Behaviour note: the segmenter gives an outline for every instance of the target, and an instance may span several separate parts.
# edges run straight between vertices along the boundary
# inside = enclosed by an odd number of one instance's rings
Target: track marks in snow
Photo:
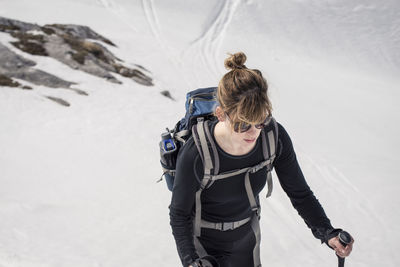
[[[195,55],[195,58],[199,58],[200,61],[205,65],[206,69],[211,69],[211,75],[219,74],[217,66],[220,65],[218,58],[218,54],[223,41],[226,30],[230,23],[237,8],[242,1],[243,0],[225,0],[221,5],[219,10],[214,19],[210,21],[205,29],[200,36],[190,43],[189,47],[184,52],[184,54],[188,54]]]
[[[142,7],[145,14],[146,19],[150,27],[152,33],[157,40],[160,44],[160,45],[165,46],[165,43],[160,36],[160,26],[158,16],[155,9],[153,0],[142,0]]]
[[[97,0],[98,3],[115,15],[124,23],[131,29],[135,32],[137,32],[137,29],[131,24],[134,24],[129,21],[129,16],[126,12],[126,9],[121,6],[116,2],[113,0]]]
[[[169,62],[171,67],[175,69],[177,74],[181,76],[189,87],[190,83],[187,79],[186,75],[182,74],[183,66],[183,62],[180,58],[176,56],[177,53],[173,51],[173,49],[168,45],[167,41],[162,36],[162,30],[161,30],[159,17],[156,11],[156,8],[153,0],[141,0],[142,8],[151,31],[158,44],[164,53]],[[159,79],[158,83],[162,89],[165,87]]]

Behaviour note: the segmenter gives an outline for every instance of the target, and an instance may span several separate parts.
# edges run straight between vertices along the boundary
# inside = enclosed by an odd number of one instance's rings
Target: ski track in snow
[[[158,17],[154,7],[154,3],[153,0],[142,0],[142,7],[145,14],[146,19],[150,27],[150,29],[152,33],[160,45],[165,49],[166,47],[165,41],[160,37],[160,26]]]
[[[161,36],[161,30],[159,17],[157,14],[153,0],[141,0],[142,8],[146,18],[146,20],[154,37],[162,50],[164,51],[167,58],[171,66],[175,67],[177,73],[180,73],[180,68],[178,67],[184,65],[182,60],[178,57],[174,56],[175,53],[172,50],[168,45],[166,40]],[[181,75],[182,79],[183,79],[189,87],[190,83],[187,79],[186,75]],[[158,85],[162,88],[165,87],[161,81],[159,81]]]
[[[206,67],[205,69],[209,70],[211,75],[218,75],[219,73],[217,66],[219,65],[218,54],[224,38],[224,35],[231,21],[236,9],[240,5],[241,0],[225,0],[220,9],[215,17],[208,25],[201,35],[192,42],[190,44],[188,48],[183,51],[183,54],[195,54]]]
[[[135,32],[139,31],[129,22],[129,17],[126,13],[126,9],[125,9],[114,1],[115,0],[97,0],[97,2],[112,13],[116,15],[117,19],[118,18],[132,30]]]

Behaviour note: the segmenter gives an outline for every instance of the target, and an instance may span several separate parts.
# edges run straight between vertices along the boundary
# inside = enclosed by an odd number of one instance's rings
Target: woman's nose
[[[249,128],[248,133],[252,135],[257,133],[257,129],[258,130],[253,124],[250,129]]]

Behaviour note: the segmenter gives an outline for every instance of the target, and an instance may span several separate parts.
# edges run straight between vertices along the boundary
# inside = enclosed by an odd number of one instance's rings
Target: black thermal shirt
[[[195,194],[199,187],[204,172],[203,164],[193,138],[190,138],[179,152],[176,169],[176,174],[170,208],[170,222],[181,260],[188,255],[193,259],[198,257],[196,253],[193,241],[193,227],[192,222],[194,214]],[[277,156],[273,164],[279,180],[282,187],[290,199],[291,203],[301,216],[316,238],[326,243],[326,231],[333,229],[323,209],[306,182],[297,160],[290,137],[282,125],[278,123],[279,137],[278,136]],[[202,205],[202,220],[214,222],[225,222],[238,221],[250,217],[252,213],[244,184],[244,173],[224,179],[215,181],[210,188],[203,190],[201,195]],[[240,156],[233,156],[223,151],[218,145],[214,138],[217,148],[220,164],[220,173],[232,170],[253,166],[264,160],[263,158],[261,133],[254,148],[247,154]],[[201,236],[207,238],[224,241],[231,241],[238,240],[242,234],[240,229],[245,227],[240,227],[234,230],[225,232],[211,229],[202,229]],[[259,203],[259,194],[266,184],[266,167],[250,176],[251,185],[258,205]],[[213,138],[216,120],[209,125]]]

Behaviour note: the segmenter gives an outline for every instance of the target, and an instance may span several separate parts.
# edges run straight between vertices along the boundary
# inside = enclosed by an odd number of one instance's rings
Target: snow
[[[158,142],[164,127],[171,127],[183,115],[185,94],[189,89],[216,85],[224,72],[223,61],[228,52],[244,51],[248,57],[247,66],[260,69],[269,82],[275,117],[284,125],[292,139],[305,176],[335,227],[344,228],[355,237],[354,251],[346,261],[347,266],[400,266],[397,226],[400,222],[398,214],[400,157],[397,151],[400,146],[399,108],[400,36],[400,4],[394,0],[387,0],[380,3],[370,0],[305,0],[277,1],[237,0],[215,1],[106,0],[54,1],[0,0],[0,15],[38,24],[69,23],[86,25],[115,43],[117,47],[106,46],[129,65],[139,64],[151,72],[155,80],[155,87],[144,87],[124,77],[118,77],[124,85],[117,85],[72,69],[52,59],[20,53],[39,64],[35,67],[79,84],[73,86],[88,92],[90,96],[83,96],[69,90],[32,86],[35,90],[23,90],[5,87],[0,88],[0,225],[0,266],[12,267],[61,266],[87,267],[138,266],[180,266],[169,224],[168,209],[170,194],[165,185],[154,183],[160,177]],[[315,240],[290,203],[275,178],[275,190],[269,200],[262,199],[262,263],[267,266],[334,266],[337,259],[332,251]],[[44,97],[58,96],[72,104],[68,109]],[[172,101],[159,93],[168,89],[177,101]],[[0,40],[4,45],[12,39],[0,32]]]

